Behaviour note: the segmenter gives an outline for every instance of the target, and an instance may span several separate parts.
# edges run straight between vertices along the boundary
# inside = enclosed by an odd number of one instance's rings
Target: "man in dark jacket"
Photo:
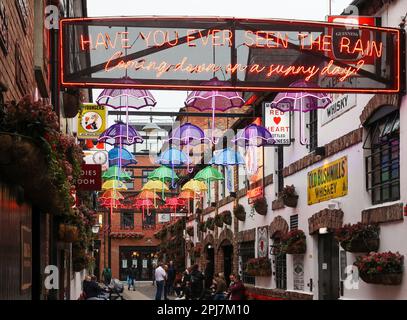
[[[133,288],[133,290],[136,291],[135,281],[136,277],[136,273],[137,271],[134,265],[130,268],[130,266],[127,271],[128,279],[128,288],[129,292],[132,286]]]
[[[231,284],[229,288],[229,300],[237,301],[240,300],[247,300],[246,295],[246,290],[244,285],[240,278],[240,277],[241,276],[232,274],[233,275],[230,275]]]
[[[205,291],[204,284],[204,277],[201,271],[199,271],[199,267],[196,263],[192,268],[192,271],[190,275],[191,279],[191,299],[193,300],[197,300],[202,299],[203,296]]]
[[[167,293],[168,295],[172,295],[174,291],[174,283],[176,275],[176,269],[175,269],[173,261],[170,261],[167,274],[168,278],[166,283],[167,287]]]

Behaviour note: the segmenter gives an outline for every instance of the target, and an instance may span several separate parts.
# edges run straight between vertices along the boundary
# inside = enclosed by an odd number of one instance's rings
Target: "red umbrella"
[[[142,211],[143,217],[143,221],[145,218],[144,212],[146,208],[148,210],[154,208],[155,208],[153,201],[150,199],[136,199],[134,203],[134,207],[138,209],[141,209]]]
[[[183,199],[179,198],[167,198],[165,203],[163,207],[166,208],[168,208],[174,210],[174,214],[176,213],[178,208],[180,208],[185,207],[186,203],[187,202]]]

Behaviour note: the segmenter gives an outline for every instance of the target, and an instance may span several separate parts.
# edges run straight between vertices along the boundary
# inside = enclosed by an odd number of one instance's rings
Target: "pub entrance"
[[[136,281],[153,281],[153,265],[157,263],[157,259],[158,247],[120,247],[119,253],[120,255],[119,277],[121,281],[127,281],[127,268],[135,266],[137,270],[136,275]]]
[[[233,256],[233,247],[231,244],[227,244],[222,247],[224,258],[224,273],[227,285],[229,286],[230,282],[230,275],[232,274]]]
[[[319,280],[318,284],[319,292],[319,300],[335,300],[339,298],[340,291],[339,274],[339,246],[332,233],[325,234],[319,234],[318,243],[318,268]]]

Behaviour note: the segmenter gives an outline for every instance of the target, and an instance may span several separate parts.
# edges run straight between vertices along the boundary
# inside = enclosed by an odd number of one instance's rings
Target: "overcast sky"
[[[244,18],[277,18],[307,20],[325,21],[326,17],[329,13],[329,0],[250,0],[246,1],[238,0],[233,1],[227,0],[146,0],[141,1],[137,0],[88,0],[88,14],[90,17],[99,16],[127,16],[150,15],[213,16],[224,16]],[[153,94],[158,102],[157,110],[161,109],[160,105],[165,107],[178,108],[182,107],[186,96],[186,92],[168,91],[154,91]],[[340,14],[351,2],[351,0],[331,0],[332,6],[332,14]]]

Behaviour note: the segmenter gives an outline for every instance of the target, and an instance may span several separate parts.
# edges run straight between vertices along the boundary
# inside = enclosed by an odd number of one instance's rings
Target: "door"
[[[232,272],[233,256],[233,246],[229,245],[230,246],[225,246],[223,247],[224,255],[224,273],[227,284],[228,286],[230,283],[230,282],[229,278]]]
[[[339,298],[340,289],[339,278],[340,280],[339,269],[339,247],[338,243],[334,238],[332,233],[325,234],[319,235],[318,242],[318,266],[319,280],[318,284],[319,288],[319,300],[335,300]]]

